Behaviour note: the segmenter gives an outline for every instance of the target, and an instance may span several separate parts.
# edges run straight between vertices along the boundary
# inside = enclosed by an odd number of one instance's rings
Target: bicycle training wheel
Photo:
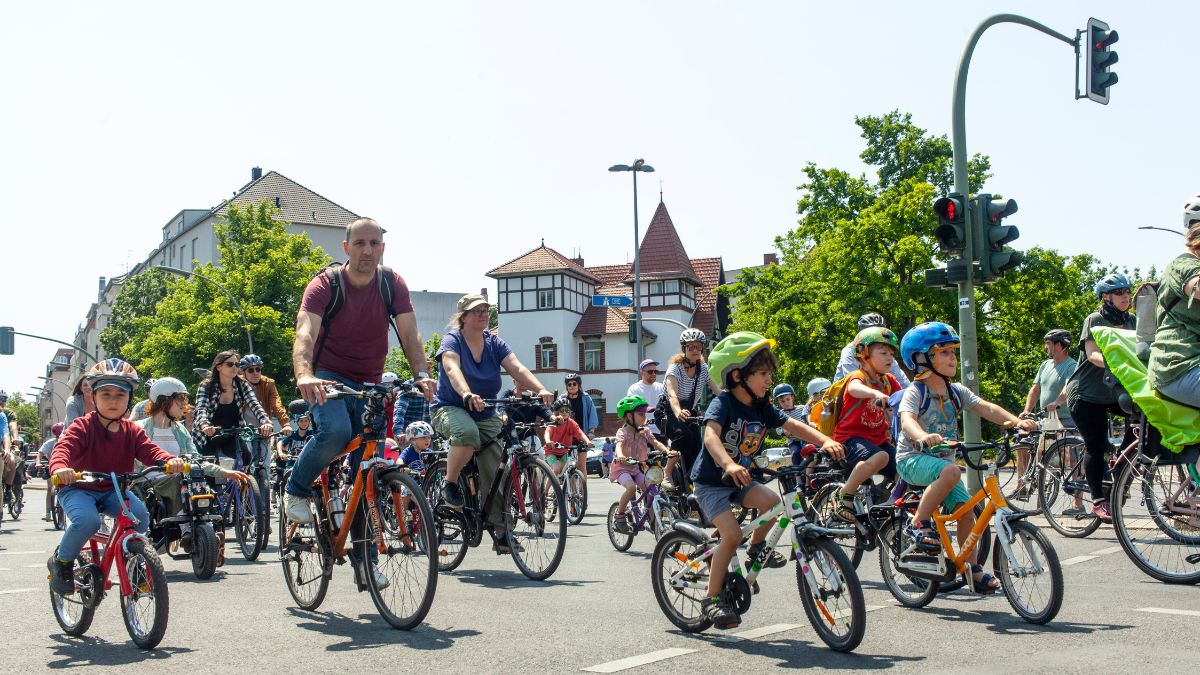
[[[797,566],[801,581],[800,595],[806,615],[820,638],[833,650],[843,652],[853,651],[862,641],[866,626],[866,607],[861,585],[854,569],[842,548],[826,538],[806,540],[801,546],[810,558],[805,566],[813,577],[803,574],[799,560]]]
[[[697,560],[705,549],[703,545],[697,545],[681,532],[669,531],[660,539],[654,549],[651,568],[651,579],[655,598],[661,610],[671,623],[685,632],[692,633],[701,632],[711,627],[712,623],[705,615],[701,607],[706,594],[708,582],[708,565]],[[682,570],[688,570],[676,581],[672,582],[672,577]]]
[[[1138,460],[1125,463],[1114,485],[1110,504],[1113,510],[1114,528],[1119,542],[1128,556],[1140,570],[1158,581],[1175,584],[1200,584],[1200,516],[1195,515],[1200,501],[1200,487],[1191,479],[1186,466],[1154,465]]]
[[[565,548],[567,523],[565,518],[559,517],[555,523],[549,523],[547,512],[556,511],[561,516],[564,502],[561,486],[546,463],[539,459],[526,459],[519,465],[514,473],[505,477],[503,511],[508,543],[514,561],[523,574],[534,580],[543,580],[552,575],[561,561]]]
[[[332,563],[327,551],[328,546],[319,527],[320,514],[310,500],[309,507],[314,521],[308,524],[291,523],[281,511],[278,539],[280,556],[288,589],[299,608],[311,611],[316,610],[322,602],[328,589],[330,568]]]
[[[1016,570],[1012,567],[997,533],[997,540],[993,552],[993,568],[1001,583],[1004,593],[1013,609],[1028,622],[1039,625],[1047,623],[1055,617],[1061,607],[1064,592],[1062,570],[1057,553],[1045,535],[1033,524],[1023,521],[1009,522],[1013,538],[1007,543],[1013,555]]]
[[[1064,536],[1072,538],[1086,537],[1100,527],[1101,521],[1091,513],[1092,499],[1083,470],[1083,459],[1085,448],[1082,440],[1076,437],[1067,437],[1054,442],[1045,452],[1043,469],[1039,474],[1038,489],[1042,512],[1053,529]]]
[[[132,640],[139,648],[149,650],[157,646],[164,636],[169,617],[169,598],[167,582],[161,561],[153,550],[147,550],[142,541],[130,539],[125,542],[129,551],[125,561],[125,570],[132,592],[128,595],[121,594],[121,607],[125,625]]]
[[[373,601],[381,615],[392,627],[407,630],[421,623],[430,609],[437,586],[438,558],[430,553],[436,542],[431,509],[415,479],[403,472],[393,471],[378,480],[375,490],[378,521],[368,519],[370,534],[360,545],[360,561],[374,560],[376,573],[366,574],[367,586]],[[384,551],[380,552],[375,535],[380,535]],[[361,514],[365,518],[369,512],[364,504]]]
[[[837,537],[837,542],[843,549],[854,568],[858,568],[864,555],[865,547],[857,534],[856,526],[846,522],[835,515],[838,505],[837,495],[842,487],[842,483],[829,483],[819,489],[811,503],[811,507],[816,516],[814,520],[819,524],[827,528],[838,529],[855,529],[856,535],[845,537]]]
[[[630,548],[635,537],[632,520],[629,512],[633,505],[632,499],[622,517],[627,532],[622,532],[617,529],[618,525],[617,511],[619,503],[615,502],[610,506],[607,519],[607,530],[610,541],[616,550],[622,552],[626,551]]]
[[[587,509],[587,482],[585,477],[577,468],[573,468],[568,471],[566,479],[566,488],[565,492],[566,504],[566,512],[569,524],[576,525],[581,524]]]
[[[907,518],[901,517],[890,520],[883,525],[879,534],[879,558],[881,575],[888,590],[901,605],[911,608],[919,608],[927,606],[936,596],[939,589],[938,584],[930,580],[910,575],[896,568],[896,559],[908,546],[904,539],[904,530]],[[798,569],[798,582],[802,579]]]

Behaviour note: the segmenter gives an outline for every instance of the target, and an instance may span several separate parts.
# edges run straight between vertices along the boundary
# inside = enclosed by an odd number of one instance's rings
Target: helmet
[[[905,334],[900,349],[900,354],[905,365],[911,370],[916,370],[916,365],[913,357],[919,353],[926,353],[936,345],[959,344],[961,341],[955,329],[947,324],[940,322],[925,322],[914,327]]]
[[[1072,343],[1072,337],[1070,332],[1064,329],[1053,329],[1044,336],[1044,341],[1049,341],[1061,343],[1065,347],[1070,347]]]
[[[169,396],[181,393],[186,394],[187,390],[185,386],[180,380],[170,377],[166,377],[155,380],[151,386],[149,392],[149,400],[155,401],[162,396]]]
[[[5,403],[8,399],[8,395],[6,391],[0,390],[0,403]]]
[[[624,397],[618,402],[617,409],[618,416],[623,418],[627,413],[632,412],[637,408],[642,407],[648,407],[648,403],[645,398],[635,395]]]
[[[886,327],[878,326],[872,326],[860,330],[852,342],[855,355],[859,358],[864,358],[871,344],[885,344],[891,346],[894,352],[899,352],[899,341],[895,333]]]
[[[297,399],[290,402],[287,407],[288,414],[294,418],[297,418],[309,415],[309,407],[307,402],[303,399]]]
[[[747,364],[757,352],[764,348],[769,349],[773,348],[776,342],[757,333],[746,331],[740,331],[727,336],[715,345],[709,359],[709,373],[715,375],[714,379],[719,383],[724,384],[728,373]]]
[[[57,438],[61,434],[64,429],[64,424],[60,422],[52,425],[51,430],[52,435]]]
[[[254,367],[252,366],[262,367],[264,363],[260,356],[253,354],[247,354],[241,358],[238,364],[239,369],[244,369],[248,367]]]
[[[433,437],[434,431],[430,424],[423,421],[416,421],[409,424],[405,430],[405,434],[409,439],[427,437]]]
[[[772,394],[772,398],[778,398],[781,396],[788,395],[795,396],[795,389],[789,384],[785,383],[781,383],[774,388]]]
[[[581,376],[577,373],[569,373],[564,380],[564,384],[568,384],[571,382],[575,382],[581,385],[582,384],[582,380]]]
[[[875,313],[868,313],[861,316],[857,322],[857,327],[860,331],[870,327],[886,327],[886,320],[881,314]]]
[[[1189,198],[1184,207],[1183,212],[1183,224],[1185,228],[1190,228],[1193,222],[1200,221],[1200,194],[1196,194]]]
[[[702,346],[706,346],[708,342],[708,338],[703,331],[697,328],[687,328],[680,334],[679,341],[681,346],[685,345],[690,342],[699,342]]]
[[[808,394],[810,397],[817,393],[822,392],[830,388],[832,385],[831,381],[825,378],[814,378],[808,382],[806,389]]]
[[[551,409],[557,411],[564,409],[564,408],[569,409],[571,408],[571,404],[569,399],[565,397],[561,397],[553,402]]]
[[[134,391],[138,386],[139,378],[136,370],[131,365],[119,358],[113,357],[95,364],[86,375],[86,379],[92,390],[96,391],[104,387],[116,387],[128,392]]]
[[[157,380],[154,378],[149,378],[143,383],[148,392],[152,389],[154,384]]]
[[[1094,289],[1098,299],[1105,293],[1109,293],[1121,289],[1130,289],[1131,285],[1128,279],[1124,274],[1118,273],[1110,273],[1097,282]]]
[[[380,384],[393,384],[399,379],[395,373],[389,371],[383,373],[380,379]]]

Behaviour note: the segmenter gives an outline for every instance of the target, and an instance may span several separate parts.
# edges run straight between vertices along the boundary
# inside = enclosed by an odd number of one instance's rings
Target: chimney
[[[262,169],[256,166],[252,167],[251,176],[251,181],[256,181],[262,177]]]
[[[488,298],[488,289],[487,287],[483,287],[482,289],[481,287],[480,296],[481,294],[486,301]]]
[[[106,286],[106,278],[104,276],[99,277],[98,290],[98,302],[102,302]]]
[[[767,253],[763,255],[763,262],[764,266],[774,264],[778,264],[777,254],[773,253]]]
[[[585,267],[584,263],[584,259],[580,256],[580,257],[571,258],[570,260],[581,267]]]

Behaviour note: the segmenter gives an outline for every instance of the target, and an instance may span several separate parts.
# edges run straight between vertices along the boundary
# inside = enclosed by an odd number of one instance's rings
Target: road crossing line
[[[696,652],[696,649],[678,648],[668,648],[652,652],[581,669],[585,672],[606,673],[615,673],[653,663],[667,659]]]
[[[1166,608],[1147,607],[1136,609],[1135,611],[1148,613],[1152,613],[1187,616],[1194,617],[1200,617],[1200,611]]]
[[[33,550],[35,551],[0,551],[0,555],[24,555],[43,554],[43,551]]]
[[[1101,556],[1121,551],[1121,546],[1112,546],[1094,551],[1090,554],[1077,556],[1059,562],[1063,566],[1069,566],[1092,560]]]
[[[0,590],[0,595],[7,594],[12,594],[37,591],[39,589],[33,588],[20,588],[16,589]]]
[[[798,624],[774,624],[755,629],[748,630],[740,633],[730,634],[722,637],[726,640],[740,641],[741,640],[751,640],[802,627]]]

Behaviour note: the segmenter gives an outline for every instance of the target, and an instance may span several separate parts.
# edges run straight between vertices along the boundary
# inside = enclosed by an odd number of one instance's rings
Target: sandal
[[[942,548],[940,539],[931,520],[918,522],[913,522],[908,525],[905,530],[905,536],[909,540],[920,550],[924,552],[936,553]]]
[[[976,593],[984,595],[989,595],[993,594],[1001,588],[1001,584],[993,575],[986,573],[981,565],[976,564],[971,567],[973,588]],[[983,574],[978,580],[974,579],[974,574]]]
[[[848,495],[838,492],[834,497],[838,499],[839,505],[835,510],[834,514],[837,518],[848,523],[856,523],[857,517],[853,495]]]

